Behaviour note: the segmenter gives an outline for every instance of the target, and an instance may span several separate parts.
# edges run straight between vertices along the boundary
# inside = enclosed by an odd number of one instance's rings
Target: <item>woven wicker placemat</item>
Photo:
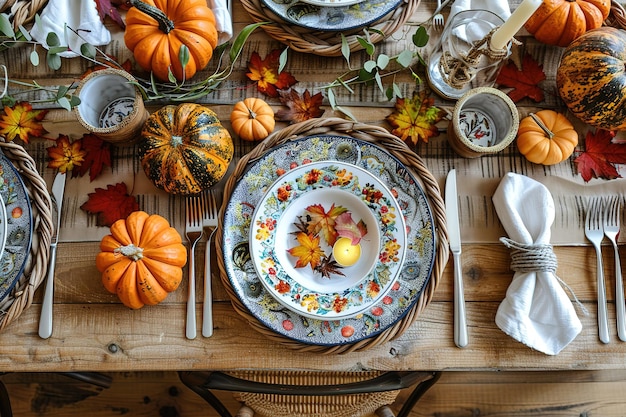
[[[241,3],[255,23],[270,22],[260,27],[271,37],[287,45],[292,49],[299,52],[310,53],[323,56],[341,56],[342,34],[346,39],[351,51],[363,50],[364,46],[359,42],[357,36],[363,36],[363,28],[348,30],[342,32],[334,31],[314,31],[309,28],[296,25],[285,21],[263,5],[261,0],[241,0]],[[377,21],[369,25],[370,31],[370,41],[374,43],[380,42],[401,28],[410,18],[420,4],[420,0],[403,0],[398,7]]]
[[[45,6],[48,0],[8,0],[1,5],[0,12],[7,13],[11,13],[10,20],[13,26],[14,30],[18,29],[20,25],[24,25],[32,21],[37,13]]]
[[[310,120],[292,125],[275,132],[239,160],[232,175],[225,184],[224,196],[216,238],[216,248],[221,280],[229,295],[234,309],[250,323],[253,328],[269,338],[295,350],[322,353],[344,353],[368,349],[398,337],[410,327],[430,301],[439,283],[449,255],[445,208],[438,184],[424,163],[421,157],[414,152],[402,141],[382,127],[353,122],[338,118],[324,118]],[[223,234],[223,213],[237,183],[244,173],[249,163],[262,156],[274,147],[310,135],[341,135],[348,136],[380,146],[400,161],[420,179],[433,214],[436,237],[436,253],[431,277],[419,299],[405,316],[389,328],[373,337],[367,338],[351,344],[332,346],[324,346],[305,344],[285,337],[268,328],[255,317],[239,299],[228,277],[222,248]]]
[[[31,249],[22,274],[12,291],[0,302],[0,330],[4,329],[7,325],[20,316],[22,312],[32,304],[35,292],[46,276],[53,227],[52,218],[52,205],[45,181],[40,175],[32,158],[21,146],[12,142],[0,142],[0,148],[8,159],[12,162],[19,172],[26,187],[30,201],[33,220],[33,228]]]

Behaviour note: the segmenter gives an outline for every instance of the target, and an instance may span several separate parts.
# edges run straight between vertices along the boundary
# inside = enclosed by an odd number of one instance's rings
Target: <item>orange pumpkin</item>
[[[535,114],[531,113],[530,116],[525,117],[520,123],[517,135],[517,146],[521,153],[531,162],[546,165],[551,165],[556,164],[565,160],[572,154],[578,142],[578,134],[569,120],[562,114],[552,110],[541,110]]]
[[[110,293],[117,294],[124,305],[132,309],[138,309],[146,305],[156,305],[165,299],[169,293],[177,289],[182,280],[182,267],[186,264],[187,252],[180,235],[169,223],[166,219],[157,214],[149,215],[141,210],[130,214],[127,218],[116,221],[110,228],[111,233],[101,240],[100,251],[96,257],[96,266],[101,273],[101,279],[104,286]]]
[[[132,8],[127,12],[124,39],[126,45],[132,52],[138,64],[146,71],[151,71],[157,78],[168,82],[170,71],[178,81],[191,78],[198,71],[204,69],[210,60],[218,40],[215,17],[205,0],[131,0]],[[182,62],[186,62],[183,70]]]
[[[611,9],[611,0],[544,0],[542,4],[529,19],[524,26],[526,30],[542,43],[564,47],[589,30],[602,26],[603,21],[608,17]]]
[[[244,140],[249,141],[257,141],[265,139],[273,130],[275,126],[274,111],[266,102],[261,99],[255,98],[248,98],[235,104],[230,117],[232,129],[235,133]]]

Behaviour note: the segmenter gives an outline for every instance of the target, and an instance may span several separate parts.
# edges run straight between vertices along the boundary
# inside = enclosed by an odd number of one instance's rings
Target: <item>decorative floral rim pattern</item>
[[[326,6],[310,4],[304,1],[286,2],[282,0],[262,0],[263,4],[274,13],[290,23],[310,29],[328,31],[343,31],[366,26],[380,19],[396,8],[401,0],[371,0],[359,2],[355,4],[338,7],[334,6]]]
[[[251,255],[261,282],[267,291],[286,307],[308,318],[334,320],[352,317],[362,312],[376,302],[390,290],[402,265],[406,246],[406,234],[404,220],[397,202],[386,186],[370,173],[356,166],[337,161],[323,161],[323,162],[306,164],[292,169],[278,179],[268,190],[255,211],[250,229]],[[372,268],[358,276],[355,269],[345,271],[353,277],[335,277],[335,282],[330,282],[331,278],[318,277],[307,273],[310,269],[302,271],[289,267],[290,260],[283,254],[286,250],[285,242],[289,234],[284,224],[294,221],[291,217],[285,219],[285,213],[302,200],[309,200],[314,193],[319,202],[324,200],[323,193],[315,193],[325,189],[328,196],[334,197],[327,203],[335,205],[333,199],[337,197],[336,190],[355,198],[364,209],[373,213],[376,224],[368,225],[368,229],[378,228],[382,233],[375,235],[378,241],[369,256],[373,256]],[[352,285],[342,285],[342,280]]]
[[[262,325],[281,336],[301,343],[322,346],[347,345],[379,335],[403,318],[414,307],[430,280],[435,258],[435,233],[433,216],[425,193],[413,174],[396,158],[379,146],[347,136],[333,135],[306,136],[274,147],[258,159],[250,163],[233,189],[225,206],[220,250],[224,253],[224,271],[237,298]],[[256,273],[250,256],[248,238],[253,211],[267,189],[278,178],[277,169],[289,169],[294,165],[323,160],[337,160],[360,166],[378,177],[391,190],[398,194],[396,198],[404,216],[407,227],[407,249],[403,268],[390,292],[366,312],[354,318],[330,321],[306,318],[284,307],[265,291]]]
[[[4,299],[10,292],[18,281],[28,258],[31,244],[33,223],[30,202],[26,188],[14,165],[1,153],[0,158],[0,196],[5,204],[7,216],[7,224],[6,243],[0,259],[0,300]]]

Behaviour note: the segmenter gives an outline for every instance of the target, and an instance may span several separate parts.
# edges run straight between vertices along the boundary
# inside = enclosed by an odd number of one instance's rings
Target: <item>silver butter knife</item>
[[[465,347],[468,343],[468,336],[466,320],[465,306],[461,262],[461,243],[459,215],[457,196],[456,170],[452,169],[448,174],[445,186],[445,202],[448,234],[450,249],[453,255],[454,269],[454,338],[455,344],[459,347]]]
[[[52,185],[51,194],[53,206],[53,215],[56,221],[55,228],[52,234],[50,248],[50,253],[45,291],[41,311],[39,326],[39,336],[45,339],[49,338],[52,333],[53,322],[52,315],[52,311],[54,291],[54,278],[56,258],[56,252],[61,219],[61,213],[64,193],[66,180],[66,174],[59,172],[56,176]]]

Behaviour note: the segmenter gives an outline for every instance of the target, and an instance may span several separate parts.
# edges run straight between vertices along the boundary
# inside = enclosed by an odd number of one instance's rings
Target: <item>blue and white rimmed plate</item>
[[[13,165],[1,151],[0,154],[0,197],[4,202],[6,210],[6,221],[7,229],[5,246],[0,258],[0,301],[8,295],[20,278],[30,253],[32,230],[32,214],[30,202],[26,188],[19,174]]]
[[[435,257],[435,241],[433,216],[425,194],[414,174],[399,161],[382,148],[374,144],[346,136],[332,135],[309,136],[287,142],[268,151],[261,157],[250,163],[233,189],[226,203],[223,221],[222,249],[224,256],[224,268],[236,297],[262,325],[284,337],[306,344],[325,346],[334,346],[353,343],[379,335],[404,317],[415,305],[429,282]],[[407,242],[404,264],[390,291],[371,307],[354,317],[338,320],[310,319],[285,307],[270,294],[261,283],[250,254],[249,239],[254,211],[270,187],[286,172],[295,167],[318,161],[338,161],[353,164],[369,172],[385,184],[399,204],[407,228]]]
[[[289,23],[317,31],[345,31],[365,27],[379,20],[398,7],[402,0],[370,0],[360,1],[350,5],[346,4],[331,5],[329,1],[321,0],[295,1],[275,0],[262,0],[263,4],[275,14]],[[311,5],[311,1],[318,3]]]
[[[406,248],[406,228],[398,203],[384,184],[368,171],[354,165],[337,161],[323,161],[303,165],[288,171],[269,187],[254,213],[250,230],[250,253],[257,273],[266,290],[284,306],[308,318],[334,320],[356,316],[388,293],[401,269]],[[346,238],[348,247],[359,248],[360,256],[354,257],[354,263],[342,259],[332,249]]]
[[[6,244],[7,222],[7,217],[6,208],[4,203],[4,199],[0,196],[0,254],[4,253],[5,242]]]

